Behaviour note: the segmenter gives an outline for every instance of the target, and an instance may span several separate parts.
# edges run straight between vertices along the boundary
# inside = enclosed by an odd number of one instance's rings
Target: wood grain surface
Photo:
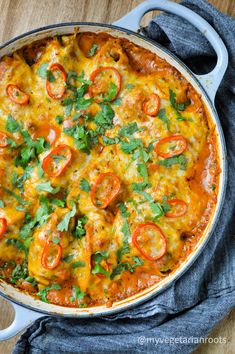
[[[36,28],[43,26],[62,22],[79,21],[89,21],[111,23],[121,17],[137,5],[143,0],[0,0],[0,11],[1,15],[0,28],[0,44],[15,36]],[[226,338],[226,344],[220,344],[212,343],[202,344],[196,351],[197,354],[230,354],[235,353],[235,309],[213,330],[209,337],[213,338],[217,338],[221,337]],[[14,316],[12,308],[6,301],[0,299],[0,329],[6,327],[12,320]],[[235,17],[235,0],[210,0],[210,2],[220,10],[225,13]],[[19,336],[0,344],[0,354],[11,354],[13,347]],[[142,23],[147,24],[154,14],[153,12],[146,14]]]

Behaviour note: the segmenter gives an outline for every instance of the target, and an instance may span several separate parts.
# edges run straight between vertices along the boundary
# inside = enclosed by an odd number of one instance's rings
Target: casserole
[[[53,306],[50,306],[35,302],[35,305],[39,308],[45,311],[53,308],[56,313],[62,313],[66,315],[77,315],[81,316],[89,314],[111,313],[126,308],[129,304],[133,305],[141,300],[149,298],[151,296],[161,289],[165,288],[166,285],[171,281],[176,278],[177,271],[172,278],[170,276],[167,280],[162,282],[160,287],[153,289],[147,289],[140,297],[140,294],[133,299],[127,299],[129,300],[120,304],[114,304],[112,309],[106,309],[98,308],[82,310],[78,309],[74,310],[70,309],[63,309],[58,308],[54,309]],[[219,189],[218,200],[216,211],[217,214],[220,206],[221,206],[221,202],[223,193],[223,189],[225,184],[225,170],[224,151],[221,147],[221,134],[218,134],[219,144],[219,149],[221,172]],[[194,80],[189,72],[183,68],[173,59],[167,54],[164,53],[164,57],[178,69],[192,84],[196,88],[198,92],[202,93],[203,97],[205,97],[205,102],[207,99],[202,90]],[[190,260],[187,260],[187,266],[199,251],[204,243],[208,238],[215,220],[215,217],[214,217],[211,224],[207,226],[206,235],[198,246],[193,256],[191,254]],[[135,37],[130,34],[128,34],[132,42],[137,43],[141,45],[154,51],[151,45],[146,42],[144,46],[141,38],[136,39]],[[219,58],[214,74],[219,71],[222,72],[226,65],[226,61],[221,63],[221,52],[218,52]],[[217,121],[211,107],[208,104],[207,108],[214,120],[214,122],[217,126],[217,132],[221,132]],[[87,28],[85,24],[84,28],[81,24],[81,30],[87,30],[91,31],[94,30],[93,25],[87,26]],[[112,31],[106,28],[106,32],[110,31],[116,36],[120,35],[118,31]],[[168,2],[164,2],[166,9],[171,10],[172,9]],[[141,5],[151,7],[153,5],[149,2]],[[61,31],[63,31],[66,27],[66,30],[71,31],[67,25],[63,28],[62,26]],[[184,267],[182,266],[177,275],[183,271]],[[43,35],[48,36],[48,34],[45,29]],[[163,55],[159,48],[157,54]],[[120,36],[124,37],[127,35],[123,32]],[[21,46],[26,43],[22,42],[17,44]],[[213,100],[213,92],[211,89],[210,93]],[[28,306],[33,299],[28,299]],[[96,27],[95,30],[99,32],[99,27]],[[58,27],[56,30],[58,35],[59,30]],[[145,12],[147,8],[143,7]],[[7,285],[3,284],[3,288]],[[20,297],[25,295],[20,294]],[[52,31],[50,34],[54,33]],[[15,291],[12,289],[13,293]],[[9,296],[11,294],[8,292]],[[218,81],[215,83],[218,84]],[[174,10],[174,6],[172,5]],[[2,54],[4,55],[4,51]]]

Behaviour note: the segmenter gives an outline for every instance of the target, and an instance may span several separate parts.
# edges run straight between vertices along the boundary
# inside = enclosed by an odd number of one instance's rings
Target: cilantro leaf
[[[144,191],[138,190],[136,190],[137,193],[144,197],[144,199],[150,203],[151,210],[154,215],[154,221],[161,217],[165,215],[166,212],[168,212],[170,207],[168,203],[167,203],[164,199],[162,203],[158,202],[156,202],[150,194]],[[132,187],[133,189],[133,186]]]
[[[117,93],[118,89],[117,85],[112,82],[111,82],[109,86],[109,90],[107,95],[104,97],[104,101],[106,102],[109,102],[113,100]]]
[[[34,219],[28,214],[27,213],[23,227],[20,230],[19,234],[22,239],[26,239],[32,236],[33,230],[33,229],[35,226],[37,221]]]
[[[152,141],[147,147],[146,150],[147,153],[149,153],[154,150],[154,146]]]
[[[38,176],[41,180],[42,177],[44,177],[44,170],[43,169],[40,161],[36,161],[37,171]]]
[[[101,261],[108,258],[109,256],[108,252],[106,251],[99,251],[95,252],[92,256],[92,258],[96,265],[98,262],[98,264],[102,262]]]
[[[78,218],[76,227],[73,233],[74,237],[79,238],[77,239],[81,239],[84,235],[85,237],[86,231],[84,227],[87,222],[88,218],[85,216]]]
[[[46,79],[51,83],[55,82],[56,80],[55,76],[54,76],[52,71],[48,70],[46,70]]]
[[[112,104],[112,105],[116,106],[120,106],[122,102],[122,98],[120,97],[117,98],[111,102]]]
[[[94,43],[88,52],[88,57],[90,57],[94,56],[96,52],[99,47],[98,45]]]
[[[16,173],[18,172],[13,172],[11,181],[13,186],[13,187],[18,188],[21,192],[22,193],[24,192],[24,188],[23,187],[25,182],[30,176],[33,170],[33,166],[30,166],[30,165],[26,167],[24,173],[20,176]]]
[[[185,110],[185,109],[189,104],[190,106],[191,101],[189,100],[183,103],[177,103],[176,98],[176,93],[174,92],[170,89],[169,94],[170,92],[170,101],[171,105],[176,112],[178,117],[177,116],[177,120],[179,117],[180,119],[183,118],[181,114],[181,111]]]
[[[17,207],[16,205],[16,210],[19,211],[25,212],[26,211],[25,207],[21,206],[23,205],[18,205]]]
[[[57,237],[52,237],[52,239],[51,239],[54,244],[59,244],[60,243],[60,239]]]
[[[68,85],[72,78],[73,79],[79,82],[88,84],[89,86],[91,83],[91,81],[90,80],[86,80],[85,77],[85,73],[83,70],[79,76],[75,71],[69,71],[67,75],[67,84],[68,82]]]
[[[28,277],[28,269],[27,262],[26,260],[21,264],[15,264],[15,267],[12,272],[10,278],[10,283],[15,284],[21,279],[27,279]],[[32,280],[31,283],[34,280],[35,283],[35,279],[32,277],[31,276]]]
[[[54,187],[51,186],[51,182],[44,182],[46,183],[41,183],[36,186],[36,190],[38,191],[42,191],[47,192],[53,194],[55,194],[59,192],[60,188],[59,186],[54,188]]]
[[[129,154],[131,153],[138,147],[142,144],[142,141],[139,139],[130,138],[130,140],[128,141],[122,141],[120,145],[121,146],[121,150],[126,153]]]
[[[24,244],[25,243],[23,243],[19,240],[15,238],[9,238],[9,240],[8,238],[6,242],[8,246],[9,245],[10,245],[15,247],[21,251],[26,252],[26,248]]]
[[[80,126],[76,125],[70,128],[66,128],[62,131],[67,134],[71,136],[75,139],[75,145],[78,150],[81,150],[85,152],[89,152],[92,147],[96,144],[98,143],[97,133],[92,130],[87,130],[84,126]]]
[[[45,195],[40,195],[39,199],[40,203],[40,206],[37,211],[35,217],[34,222],[39,224],[40,225],[44,224],[48,219],[50,215],[52,212],[52,208],[50,204],[48,199],[47,199]]]
[[[53,284],[49,286],[44,288],[37,293],[36,295],[40,297],[43,302],[49,303],[48,299],[47,298],[47,293],[51,290],[60,290],[61,288],[61,286],[57,284]]]
[[[118,261],[120,261],[123,255],[124,255],[130,252],[129,242],[130,234],[130,230],[128,222],[127,223],[126,219],[121,229],[121,231],[123,234],[123,246],[117,251],[117,255]]]
[[[74,71],[68,71],[67,76],[67,82],[69,83],[72,78],[76,80],[78,79],[78,74]],[[84,74],[84,72],[82,73]],[[84,75],[83,76],[84,79]]]
[[[49,67],[49,63],[47,62],[45,62],[41,64],[37,71],[37,73],[41,78],[45,79],[48,77],[46,76],[48,65]]]
[[[72,254],[68,255],[62,258],[63,261],[67,263],[70,263],[74,256],[75,255]]]
[[[119,275],[124,271],[128,270],[132,273],[134,272],[136,267],[139,266],[143,265],[144,261],[138,257],[133,255],[132,260],[134,263],[132,264],[128,262],[119,263],[114,269],[112,273],[111,274],[110,278],[111,280],[118,275]]]
[[[53,205],[63,208],[65,205],[65,201],[64,200],[56,199],[52,199],[51,202]]]
[[[74,296],[77,301],[78,299],[79,304],[80,302],[86,295],[86,293],[82,291],[81,290],[78,286],[73,286]]]
[[[176,110],[178,110],[177,107],[176,97],[176,93],[170,89],[169,91],[170,95],[170,102],[172,107]]]
[[[92,255],[92,260],[93,260],[95,264],[92,270],[92,274],[102,274],[106,276],[107,278],[110,275],[108,271],[102,267],[100,263],[104,260],[108,258],[109,255],[107,251],[98,251]]]
[[[128,267],[127,263],[119,263],[114,269],[111,274],[110,278],[111,280],[118,275],[119,275],[124,271],[128,269]]]
[[[55,118],[55,119],[58,124],[62,124],[64,119],[63,116],[57,115]]]
[[[13,118],[11,114],[8,114],[7,119],[6,125],[5,127],[8,132],[12,133],[19,132],[21,128],[20,124]]]
[[[181,116],[180,116],[176,118],[178,121],[188,121],[192,122],[195,121],[191,118],[188,118]]]
[[[112,138],[108,137],[104,135],[103,136],[103,141],[105,145],[111,145],[118,144],[120,140],[118,137]]]
[[[12,148],[17,148],[17,146],[16,142],[12,139],[8,137],[7,138],[7,144]]]
[[[69,226],[70,219],[75,216],[76,212],[76,205],[73,201],[72,206],[72,210],[70,212],[66,213],[64,217],[61,222],[57,225],[57,230],[62,232],[63,231],[67,231]]]
[[[119,209],[121,213],[122,217],[126,218],[130,216],[130,213],[127,212],[127,208],[125,204],[123,203],[125,202],[120,201],[118,204]]]
[[[25,168],[29,162],[33,159],[35,159],[37,155],[47,150],[49,146],[50,145],[46,142],[45,142],[44,138],[38,138],[35,140],[33,140],[27,131],[21,131],[21,133],[24,138],[24,142],[23,146],[15,160],[15,166],[20,166],[23,168]]]
[[[147,168],[145,163],[138,163],[137,166],[137,170],[140,176],[143,178],[144,182],[144,183],[148,183],[148,173]]]
[[[132,122],[134,123],[131,123],[121,128],[120,128],[119,132],[119,136],[122,137],[127,137],[132,136],[135,132],[139,131],[139,130],[138,126],[136,122]]]
[[[142,183],[132,183],[132,191],[133,191],[137,192],[142,191],[146,188],[150,186],[149,184],[145,182],[140,182]]]
[[[70,116],[73,105],[73,102],[71,98],[67,98],[62,101],[62,105],[66,107],[65,108],[64,114],[66,117]]]
[[[165,159],[157,161],[158,166],[159,165],[166,166],[164,167],[168,168],[172,166],[177,164],[180,165],[180,169],[182,170],[186,170],[187,168],[187,161],[186,157],[182,154],[175,156]]]
[[[88,140],[88,134],[85,127],[83,126],[77,126],[66,128],[62,131],[65,131],[63,132],[73,137],[75,140],[76,147],[80,150],[83,150],[87,148],[89,143]]]
[[[87,92],[89,85],[86,83],[84,83],[81,87],[77,88],[77,94],[76,92],[77,98],[80,98],[84,96]]]
[[[95,115],[94,120],[97,126],[97,129],[96,129],[99,134],[104,134],[105,129],[109,129],[112,128],[113,122],[113,120],[115,113],[109,104],[100,104],[101,110]]]
[[[92,270],[91,273],[95,275],[96,274],[102,274],[109,278],[110,275],[108,271],[103,268],[105,267],[103,267],[99,264],[95,264],[95,265]]]
[[[92,98],[87,99],[82,97],[81,97],[77,99],[75,105],[75,110],[85,110],[93,103],[94,99]]]
[[[85,262],[83,261],[77,261],[73,263],[72,264],[72,268],[74,269],[80,267],[84,267],[85,266]]]
[[[84,178],[82,178],[79,185],[80,189],[83,191],[89,192],[91,188],[89,182]]]
[[[164,108],[162,109],[160,109],[157,116],[163,123],[165,126],[168,131],[169,129],[170,121],[166,114],[166,109]]]

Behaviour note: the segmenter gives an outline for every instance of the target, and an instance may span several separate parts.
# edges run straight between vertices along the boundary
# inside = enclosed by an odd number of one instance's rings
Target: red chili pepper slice
[[[0,146],[1,148],[4,147],[8,146],[7,137],[7,135],[3,132],[0,131]]]
[[[182,153],[186,150],[187,146],[187,142],[185,138],[181,135],[175,135],[160,140],[155,146],[155,152],[160,156],[163,158],[169,158],[178,155]],[[170,150],[167,152],[162,151],[161,149],[165,143],[166,144],[168,143],[177,143],[174,145],[169,147]]]
[[[7,229],[7,220],[4,218],[0,218],[0,238],[3,236]]]
[[[33,139],[40,138],[40,137],[45,139],[46,141],[50,143],[50,145],[54,145],[60,136],[61,130],[60,132],[60,128],[54,125],[46,123],[45,123],[38,126],[32,135],[32,137]]]
[[[132,243],[144,258],[148,260],[153,261],[160,259],[166,252],[166,248],[167,246],[166,242],[166,238],[161,229],[155,224],[150,222],[143,224],[139,224],[136,229],[132,235]]]
[[[143,106],[143,110],[145,114],[151,116],[155,116],[157,115],[160,108],[160,98],[157,94],[153,93],[149,96],[148,100],[144,101]]]
[[[42,256],[41,259],[41,263],[42,267],[46,269],[51,270],[55,269],[59,264],[62,256],[62,248],[60,244],[54,244],[52,241],[48,240],[47,241],[43,250]]]
[[[65,170],[68,166],[71,161],[72,157],[72,151],[69,145],[59,145],[54,149],[44,158],[42,163],[42,167],[45,173],[51,177],[57,177],[61,175]]]
[[[111,102],[115,100],[118,96],[120,92],[122,83],[122,79],[121,75],[118,70],[113,67],[100,67],[94,71],[91,75],[90,79],[92,83],[89,87],[88,92],[90,97],[94,97],[95,102],[99,103],[106,101]]]
[[[46,83],[46,89],[48,94],[51,98],[56,99],[58,100],[62,98],[64,94],[66,89],[65,84],[67,80],[67,76],[66,72],[64,68],[61,64],[57,63],[54,63],[49,66],[49,71],[53,72],[54,71],[59,72],[62,80],[62,82],[60,82],[60,85],[52,85],[52,84],[47,78]],[[54,89],[57,88],[54,92],[52,86],[54,86]],[[58,75],[57,79],[60,77]],[[59,81],[58,80],[54,80],[57,81]]]
[[[120,180],[118,176],[110,172],[108,173],[104,173],[100,174],[96,181],[91,189],[90,196],[91,196],[91,200],[94,206],[101,209],[105,209],[116,197],[118,194],[120,190],[121,184]]]
[[[175,199],[170,199],[172,200],[167,200],[167,203],[175,207],[175,212],[172,212],[170,211],[165,214],[166,217],[170,218],[174,218],[182,216],[186,214],[188,207],[188,206],[183,200]]]
[[[29,95],[21,90],[20,90],[18,86],[13,84],[8,84],[6,88],[6,92],[8,96],[11,100],[13,102],[20,105],[24,106],[28,104],[30,97]]]

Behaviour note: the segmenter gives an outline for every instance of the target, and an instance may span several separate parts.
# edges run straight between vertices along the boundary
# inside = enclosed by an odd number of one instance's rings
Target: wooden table
[[[55,23],[75,21],[90,21],[110,23],[118,19],[137,5],[143,0],[0,0],[1,19],[0,24],[0,44],[15,36],[35,28]],[[227,345],[215,344],[203,344],[196,352],[199,354],[209,354],[230,353],[234,352],[235,344],[235,334],[233,333],[235,328],[235,310],[226,318],[219,325],[209,336],[213,338],[221,336],[227,338]],[[13,313],[11,306],[4,301],[0,299],[0,328],[4,328],[12,321]],[[210,0],[210,2],[223,12],[235,17],[235,0]],[[18,336],[13,339],[0,344],[0,354],[10,354]],[[144,16],[144,24],[147,24],[154,14],[150,13]]]

